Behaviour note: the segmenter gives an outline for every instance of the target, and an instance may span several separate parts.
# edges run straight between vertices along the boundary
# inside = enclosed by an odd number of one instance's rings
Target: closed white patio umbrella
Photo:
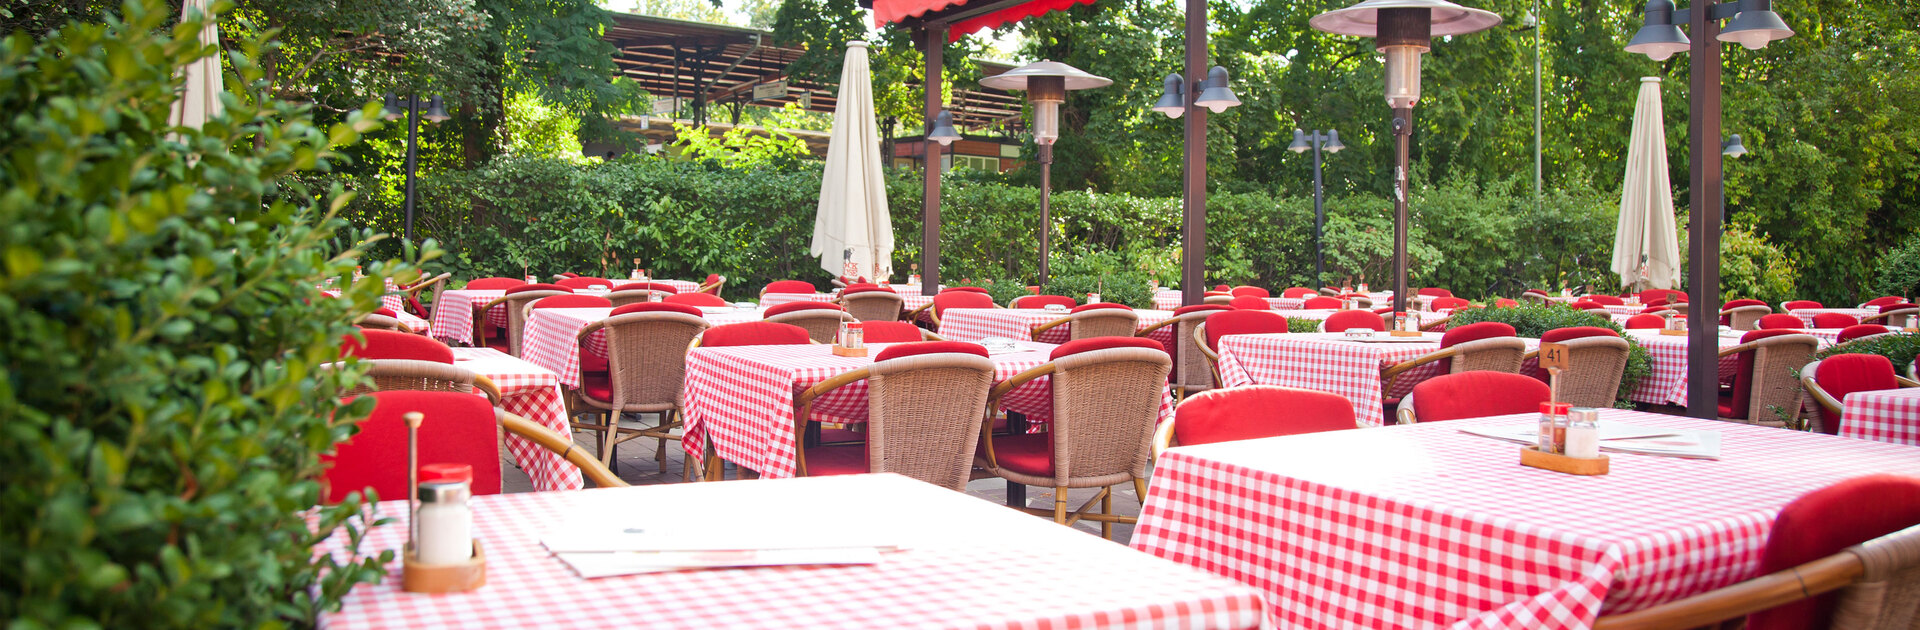
[[[872,97],[867,42],[853,41],[847,46],[810,253],[820,257],[821,267],[832,275],[867,276],[875,280],[892,275],[891,258],[894,243],[882,172],[882,159]]]
[[[1621,286],[1638,291],[1649,289],[1676,289],[1679,284],[1679,251],[1672,190],[1669,178],[1659,77],[1643,77],[1636,105],[1627,159],[1611,269],[1621,277]]]
[[[185,79],[185,86],[180,98],[173,103],[169,121],[169,125],[199,128],[209,119],[220,114],[224,108],[219,96],[224,90],[220,56],[216,54],[195,61],[179,69],[179,75]],[[206,21],[197,38],[201,46],[217,46],[219,41],[217,28],[214,17],[209,13],[208,0],[184,0],[182,12],[183,18],[196,12],[206,15]]]

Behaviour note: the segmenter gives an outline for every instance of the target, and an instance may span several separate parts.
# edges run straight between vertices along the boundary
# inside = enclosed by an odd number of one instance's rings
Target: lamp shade
[[[943,146],[948,146],[955,141],[962,138],[952,124],[952,117],[949,111],[943,110],[938,113],[930,130],[925,138],[936,142]]]
[[[1304,134],[1303,130],[1296,128],[1293,132],[1293,139],[1287,149],[1296,153],[1303,153],[1312,147]]]
[[[1330,130],[1327,132],[1328,136],[1327,142],[1323,145],[1324,150],[1329,153],[1337,153],[1345,148],[1344,144],[1340,141],[1337,130]]]
[[[1183,86],[1184,80],[1180,74],[1168,74],[1163,83],[1163,94],[1151,109],[1155,111],[1176,119],[1182,117],[1185,111]]]
[[[981,79],[980,84],[985,87],[1004,90],[1028,90],[1031,80],[1038,77],[1059,77],[1064,79],[1064,90],[1077,90],[1109,86],[1113,82],[1109,79],[1093,75],[1063,63],[1044,60],[1019,67],[1001,74]]]
[[[1766,47],[1771,41],[1788,38],[1794,34],[1778,14],[1770,9],[1771,0],[1743,0],[1739,6],[1740,11],[1719,35],[1718,40],[1725,42],[1736,42],[1751,50],[1757,50]]]
[[[427,120],[437,122],[448,120],[450,117],[444,108],[441,96],[436,95],[431,98],[429,107],[423,116]]]
[[[391,120],[397,119],[401,116],[405,114],[405,109],[402,107],[398,98],[393,92],[387,92],[384,96],[384,109],[383,114],[386,119]]]
[[[1233,94],[1229,86],[1229,77],[1228,72],[1224,67],[1214,66],[1209,71],[1207,79],[1204,83],[1202,92],[1196,100],[1195,105],[1206,107],[1215,113],[1220,113],[1229,108],[1240,105],[1241,101]]]
[[[1739,134],[1732,134],[1723,144],[1723,156],[1731,158],[1738,158],[1748,153]]]
[[[1649,0],[1644,9],[1643,25],[1625,48],[1629,52],[1644,54],[1656,61],[1668,59],[1674,54],[1687,51],[1690,47],[1690,40],[1673,21],[1674,4],[1670,0]]]
[[[1389,9],[1423,9],[1429,11],[1431,18],[1431,36],[1449,36],[1479,32],[1500,24],[1501,18],[1495,13],[1463,6],[1444,0],[1365,0],[1352,6],[1323,13],[1310,19],[1308,24],[1316,30],[1337,34],[1377,38],[1381,11]]]

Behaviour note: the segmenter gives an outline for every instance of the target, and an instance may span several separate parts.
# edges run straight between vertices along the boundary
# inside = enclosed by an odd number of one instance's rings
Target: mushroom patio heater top
[[[1385,55],[1385,97],[1393,112],[1392,129],[1395,140],[1395,183],[1394,312],[1405,312],[1407,298],[1408,170],[1412,109],[1420,98],[1420,55],[1430,50],[1432,37],[1468,34],[1488,29],[1500,23],[1502,19],[1494,13],[1462,6],[1443,0],[1366,0],[1355,5],[1321,14],[1310,19],[1309,24],[1315,29],[1334,34],[1376,38],[1378,51]]]
[[[1027,91],[1027,100],[1034,105],[1033,136],[1038,147],[1041,176],[1039,277],[1037,284],[1044,289],[1047,284],[1050,228],[1050,167],[1052,160],[1052,146],[1059,138],[1059,108],[1064,103],[1066,91],[1103,87],[1113,83],[1110,79],[1093,75],[1062,63],[1042,60],[994,76],[981,79],[981,86],[998,89]]]

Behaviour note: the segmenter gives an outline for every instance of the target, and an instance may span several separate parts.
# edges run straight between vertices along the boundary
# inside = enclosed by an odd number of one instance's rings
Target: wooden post
[[[1690,207],[1688,291],[1693,305],[1689,318],[1687,415],[1705,419],[1718,417],[1718,313],[1721,302],[1719,290],[1721,165],[1721,71],[1719,27],[1711,2],[1700,2],[1691,7],[1690,110],[1689,130],[1690,158]]]
[[[923,228],[921,258],[922,295],[931,296],[938,294],[939,280],[941,161],[939,144],[925,138],[942,107],[943,48],[947,38],[947,25],[934,23],[919,30],[926,59],[923,135]]]

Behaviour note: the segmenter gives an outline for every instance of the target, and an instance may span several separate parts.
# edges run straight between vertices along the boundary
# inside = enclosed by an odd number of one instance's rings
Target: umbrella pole
[[[1050,213],[1050,171],[1052,160],[1052,144],[1041,144],[1038,149],[1041,168],[1041,192],[1039,212],[1040,228],[1038,285],[1044,294],[1049,277]]]
[[[1409,291],[1407,257],[1409,222],[1408,196],[1409,192],[1408,170],[1410,158],[1411,121],[1413,112],[1411,106],[1393,109],[1392,130],[1395,142],[1394,201],[1394,255],[1395,283],[1394,310],[1396,314],[1408,312],[1407,303]]]

